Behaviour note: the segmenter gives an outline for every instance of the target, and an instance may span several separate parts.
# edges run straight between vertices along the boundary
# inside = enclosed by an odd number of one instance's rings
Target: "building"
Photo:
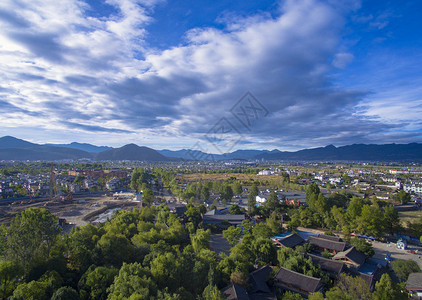
[[[302,237],[295,233],[294,233],[282,238],[274,238],[272,239],[275,246],[279,247],[292,248],[296,247],[296,246],[304,243],[305,241]]]
[[[403,190],[408,193],[412,193],[411,192],[418,194],[422,194],[422,182],[410,182],[412,183],[407,183],[403,185]]]
[[[340,274],[346,271],[348,269],[347,268],[344,262],[338,261],[333,260],[319,256],[311,254],[306,254],[307,257],[311,258],[312,261],[314,265],[320,266],[321,270],[322,270],[328,274],[331,279],[336,280],[339,278]]]
[[[348,248],[348,244],[345,242],[341,241],[341,239],[336,237],[332,237],[327,235],[320,235],[316,236],[310,236],[309,238],[309,242],[316,248],[321,251],[325,251],[326,250],[335,253],[341,252]]]
[[[366,257],[363,253],[359,251],[353,246],[347,250],[342,252],[337,253],[333,258],[333,260],[337,260],[342,261],[349,265],[349,266],[354,267],[358,269],[365,263]]]
[[[408,291],[411,297],[411,299],[422,299],[422,272],[417,272],[419,273],[412,273],[410,274],[406,283],[406,288]]]
[[[275,276],[274,280],[275,286],[283,290],[286,290],[294,292],[306,297],[322,290],[324,286],[324,284],[320,278],[316,278],[299,273],[293,271],[286,268],[280,267],[280,269]]]

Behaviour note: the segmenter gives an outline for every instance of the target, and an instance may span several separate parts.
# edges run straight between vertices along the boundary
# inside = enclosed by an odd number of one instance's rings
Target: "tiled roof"
[[[360,266],[365,263],[366,258],[365,254],[357,250],[356,249],[355,247],[351,247],[351,248],[345,251],[337,253],[333,258],[334,260],[346,258],[359,266]]]
[[[406,288],[409,290],[422,290],[422,272],[417,272],[419,273],[412,273],[410,274],[406,283]]]
[[[312,293],[316,292],[321,288],[323,284],[321,279],[312,277],[281,267],[275,277],[275,280],[280,283],[289,287],[292,287],[299,290],[304,291],[308,293]]]
[[[304,239],[297,234],[295,233],[294,233],[280,239],[276,239],[276,242],[287,248],[292,248],[304,242]]]
[[[226,300],[249,300],[248,294],[246,290],[242,287],[236,284],[233,284],[233,283],[228,286],[222,289],[221,291],[224,296],[225,298],[226,296]]]
[[[317,246],[321,248],[333,250],[339,252],[343,251],[347,248],[347,244],[346,242],[342,242],[332,241],[327,239],[314,236],[310,236],[309,238],[309,242],[312,244]]]

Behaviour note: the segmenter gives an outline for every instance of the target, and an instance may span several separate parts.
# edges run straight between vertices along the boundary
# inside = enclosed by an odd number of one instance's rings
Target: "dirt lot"
[[[6,205],[0,206],[0,223],[2,224],[10,222],[11,218],[18,213],[27,208],[32,207],[43,207],[49,209],[51,213],[60,218],[65,218],[67,222],[75,225],[76,226],[80,226],[89,223],[89,221],[83,218],[89,214],[93,214],[97,211],[103,211],[109,207],[113,207],[123,205],[127,205],[127,202],[122,200],[116,200],[103,194],[96,194],[94,195],[81,195],[75,196],[73,200],[65,201],[51,201],[45,200],[32,203],[27,202],[23,204]],[[139,204],[134,201],[133,206],[137,206]]]
[[[386,254],[390,252],[392,259],[412,260],[417,263],[422,270],[422,247],[415,246],[411,245],[408,246],[408,249],[404,250],[397,248],[395,243],[383,243],[375,241],[372,243],[375,253],[374,258],[380,259],[384,259]],[[417,253],[413,254],[408,251],[417,251]]]

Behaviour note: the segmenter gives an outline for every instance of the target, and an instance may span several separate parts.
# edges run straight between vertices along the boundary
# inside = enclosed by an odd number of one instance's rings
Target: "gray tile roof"
[[[321,248],[333,250],[337,252],[340,252],[345,250],[348,246],[346,242],[341,242],[329,240],[327,239],[314,236],[310,236],[308,241],[312,244]]]
[[[249,297],[247,291],[242,287],[236,284],[233,284],[233,283],[228,286],[222,289],[221,291],[224,296],[228,300],[249,300]]]
[[[410,274],[406,283],[406,288],[409,290],[422,290],[422,272],[417,272],[419,273],[412,273]]]
[[[281,267],[274,279],[279,283],[288,287],[291,287],[298,290],[303,291],[307,293],[313,293],[318,291],[323,285],[321,278],[316,278],[312,277]]]
[[[295,233],[294,233],[280,239],[276,239],[276,243],[278,243],[285,247],[290,248],[292,248],[303,243],[304,243],[305,240],[297,234]]]
[[[306,255],[311,258],[313,264],[318,265],[319,265],[322,270],[328,273],[329,273],[330,277],[335,279],[339,277],[339,275],[347,269],[344,263],[342,262],[310,254]]]
[[[351,247],[351,248],[345,251],[337,253],[333,258],[335,260],[343,259],[347,259],[351,261],[357,265],[360,266],[365,263],[366,257],[364,253],[358,251],[355,247]]]

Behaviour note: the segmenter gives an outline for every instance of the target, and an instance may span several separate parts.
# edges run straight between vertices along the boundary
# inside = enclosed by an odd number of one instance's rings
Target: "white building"
[[[262,197],[260,196],[256,196],[256,203],[265,203],[267,200],[267,198],[263,196]]]
[[[404,191],[409,193],[412,192],[419,194],[422,194],[422,183],[420,182],[410,182],[412,183],[408,183],[404,184],[403,189]]]

